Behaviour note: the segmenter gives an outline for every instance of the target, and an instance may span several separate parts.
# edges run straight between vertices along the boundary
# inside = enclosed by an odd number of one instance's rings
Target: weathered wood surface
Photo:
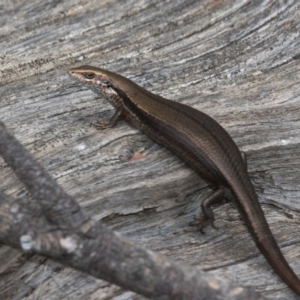
[[[91,215],[127,237],[175,260],[190,264],[244,285],[251,286],[272,299],[298,299],[274,273],[257,249],[233,206],[228,204],[215,210],[219,231],[207,227],[205,235],[189,231],[188,223],[199,211],[200,200],[211,191],[198,176],[173,155],[125,123],[121,123],[115,128],[99,131],[89,127],[89,121],[112,115],[112,108],[107,102],[71,80],[66,73],[67,68],[84,64],[90,64],[112,70],[130,78],[147,89],[168,98],[190,105],[211,115],[226,128],[242,150],[247,154],[249,171],[264,209],[271,228],[287,259],[300,277],[300,184],[300,90],[299,42],[300,10],[297,1],[188,1],[69,1],[64,2],[48,1],[5,1],[1,2],[0,19],[1,27],[0,118],[52,175]],[[2,245],[0,249],[0,299],[143,299],[142,297],[40,257],[26,255]],[[28,197],[24,188],[1,160],[0,165],[1,190],[16,197]],[[143,159],[129,160],[136,153],[142,154]]]

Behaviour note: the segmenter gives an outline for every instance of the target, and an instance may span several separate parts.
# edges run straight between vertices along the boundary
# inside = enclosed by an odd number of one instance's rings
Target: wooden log
[[[134,241],[163,254],[174,260],[195,266],[246,286],[252,286],[264,295],[272,298],[297,299],[293,292],[280,280],[260,254],[232,204],[215,209],[217,230],[208,227],[203,235],[198,232],[190,232],[188,224],[200,211],[200,202],[210,190],[198,176],[170,152],[159,146],[125,123],[119,123],[116,128],[100,131],[90,127],[89,122],[112,115],[113,108],[103,99],[70,79],[66,73],[69,68],[83,64],[98,66],[124,75],[153,92],[170,99],[190,105],[212,116],[225,127],[242,150],[246,152],[249,171],[272,231],[289,263],[300,277],[299,233],[300,205],[300,149],[299,37],[300,14],[298,1],[207,1],[177,0],[167,2],[155,1],[65,1],[61,3],[36,1],[3,2],[0,13],[1,27],[0,118],[6,125],[68,193],[72,194],[93,217]],[[0,299],[83,299],[87,297],[101,299],[143,299],[142,297],[40,257],[23,254],[6,246],[0,246]],[[1,190],[15,197],[30,197],[8,167],[0,160]]]

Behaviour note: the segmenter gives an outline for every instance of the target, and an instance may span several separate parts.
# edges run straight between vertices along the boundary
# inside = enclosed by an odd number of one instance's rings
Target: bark
[[[70,79],[66,73],[69,68],[83,64],[98,66],[124,75],[151,91],[170,99],[190,105],[212,116],[226,128],[241,149],[246,153],[249,171],[270,226],[284,254],[296,273],[300,275],[299,236],[300,200],[299,73],[299,37],[300,15],[298,1],[169,1],[61,1],[3,1],[0,12],[1,31],[0,118],[15,135],[38,160],[67,193],[74,197],[90,216],[138,244],[167,256],[170,260],[196,267],[245,286],[250,286],[272,299],[298,299],[274,273],[256,247],[231,203],[215,209],[217,230],[208,227],[203,235],[198,232],[191,232],[188,224],[200,211],[200,202],[210,191],[206,184],[179,159],[125,123],[119,123],[117,127],[101,131],[90,127],[89,122],[112,115],[113,109],[105,100]],[[17,299],[86,299],[144,299],[138,295],[48,260],[3,246],[0,249],[0,298]],[[9,202],[36,203],[5,162],[0,160],[1,189],[8,195]]]

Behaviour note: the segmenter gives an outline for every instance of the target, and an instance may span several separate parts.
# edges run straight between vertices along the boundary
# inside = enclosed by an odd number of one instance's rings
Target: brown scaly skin
[[[225,129],[209,116],[186,105],[162,98],[147,91],[130,80],[112,72],[90,66],[82,66],[68,71],[69,75],[73,78],[89,87],[95,92],[107,98],[117,111],[108,123],[97,122],[93,125],[102,128],[113,127],[118,121],[123,119],[143,132],[156,142],[164,146],[172,151],[194,169],[200,176],[214,187],[214,191],[202,202],[202,208],[205,218],[199,226],[201,230],[206,225],[213,222],[214,216],[210,206],[224,198],[224,194],[230,191],[241,214],[258,247],[274,270],[295,293],[300,296],[300,281],[286,261],[277,244],[268,225],[247,172],[246,164],[238,148]]]

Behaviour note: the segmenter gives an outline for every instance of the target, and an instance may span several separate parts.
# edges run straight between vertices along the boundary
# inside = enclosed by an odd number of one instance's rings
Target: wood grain
[[[251,286],[272,299],[296,299],[296,297],[274,273],[257,249],[233,206],[229,204],[215,209],[219,230],[208,228],[205,235],[189,231],[188,223],[199,213],[201,201],[210,190],[200,178],[177,158],[125,123],[119,123],[117,127],[102,132],[89,127],[89,122],[112,115],[113,109],[106,101],[71,80],[66,73],[69,68],[83,64],[92,64],[124,75],[153,92],[199,109],[212,116],[225,127],[248,158],[248,167],[271,228],[284,254],[300,277],[299,233],[300,225],[300,117],[300,92],[299,39],[300,13],[298,1],[221,1],[207,0],[199,2],[190,0],[160,1],[74,1],[2,1],[0,12],[1,43],[0,52],[0,118],[16,136],[39,160],[66,191],[73,195],[93,217],[133,240],[176,260],[195,266],[244,285]],[[144,298],[37,256],[29,256],[2,245],[0,249],[0,299],[142,299]],[[16,197],[29,197],[24,188],[1,159],[0,163],[1,189]],[[136,153],[140,159],[129,160]]]

